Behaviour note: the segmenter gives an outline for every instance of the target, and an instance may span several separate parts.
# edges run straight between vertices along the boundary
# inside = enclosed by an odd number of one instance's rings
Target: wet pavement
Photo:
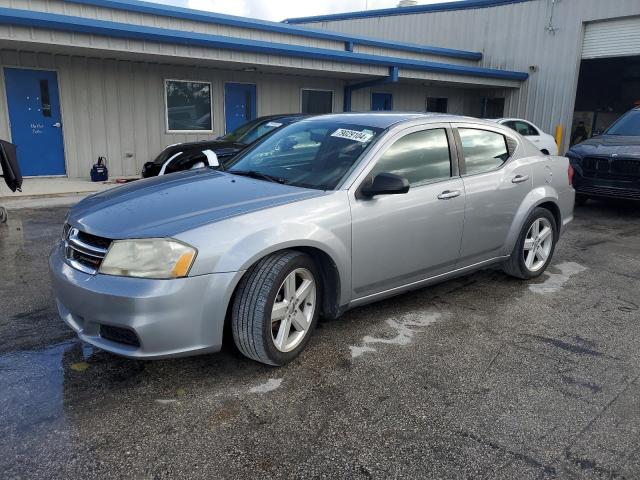
[[[497,479],[558,478],[577,479],[640,478],[640,208],[592,202],[576,211],[576,221],[561,242],[548,273],[533,282],[515,281],[491,269],[349,312],[339,320],[323,323],[301,357],[282,369],[272,369],[244,359],[230,347],[218,355],[146,363],[122,359],[81,344],[56,316],[46,265],[48,252],[60,234],[66,208],[13,211],[9,224],[0,229],[0,478],[152,478],[476,478]]]

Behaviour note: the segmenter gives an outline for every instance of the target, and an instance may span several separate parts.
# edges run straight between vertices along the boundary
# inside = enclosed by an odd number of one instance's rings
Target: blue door
[[[372,93],[371,98],[371,107],[372,111],[389,111],[393,110],[393,101],[391,93]]]
[[[256,118],[256,87],[254,84],[228,83],[225,86],[225,127],[227,133]]]
[[[23,176],[58,175],[65,175],[65,165],[58,85],[56,72],[40,70],[5,68],[4,72],[10,122],[11,126],[11,142],[17,145],[17,155]]]

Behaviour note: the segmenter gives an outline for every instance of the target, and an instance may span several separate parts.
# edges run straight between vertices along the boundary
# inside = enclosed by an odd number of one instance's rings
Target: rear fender
[[[513,220],[505,245],[504,255],[510,255],[513,250],[519,236],[526,220],[533,210],[540,205],[544,203],[551,202],[558,206],[559,201],[557,192],[551,185],[545,185],[532,189],[522,202]]]

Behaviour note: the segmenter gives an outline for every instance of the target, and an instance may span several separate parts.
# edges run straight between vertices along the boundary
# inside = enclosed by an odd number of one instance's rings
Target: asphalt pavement
[[[0,478],[82,479],[265,478],[576,479],[640,479],[640,207],[592,202],[576,211],[576,219],[560,243],[548,273],[533,282],[517,281],[491,269],[348,312],[336,321],[322,323],[304,353],[290,365],[276,370],[245,359],[230,346],[218,354],[184,359],[149,362],[122,359],[80,343],[56,315],[47,270],[47,254],[60,236],[66,207],[13,210],[9,223],[0,227]]]

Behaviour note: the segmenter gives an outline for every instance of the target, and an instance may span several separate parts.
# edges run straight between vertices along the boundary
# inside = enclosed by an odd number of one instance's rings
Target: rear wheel
[[[549,210],[542,208],[536,208],[527,219],[510,257],[503,267],[506,273],[512,276],[523,279],[529,279],[537,277],[545,271],[549,264],[554,252],[557,235],[557,228],[555,218]]]
[[[0,223],[6,223],[8,219],[8,212],[5,207],[0,207]]]
[[[248,271],[240,282],[233,304],[231,323],[235,344],[244,355],[259,362],[276,366],[284,365],[297,357],[307,344],[316,325],[320,308],[321,292],[320,278],[313,260],[302,252],[288,250],[273,254],[261,260]]]

